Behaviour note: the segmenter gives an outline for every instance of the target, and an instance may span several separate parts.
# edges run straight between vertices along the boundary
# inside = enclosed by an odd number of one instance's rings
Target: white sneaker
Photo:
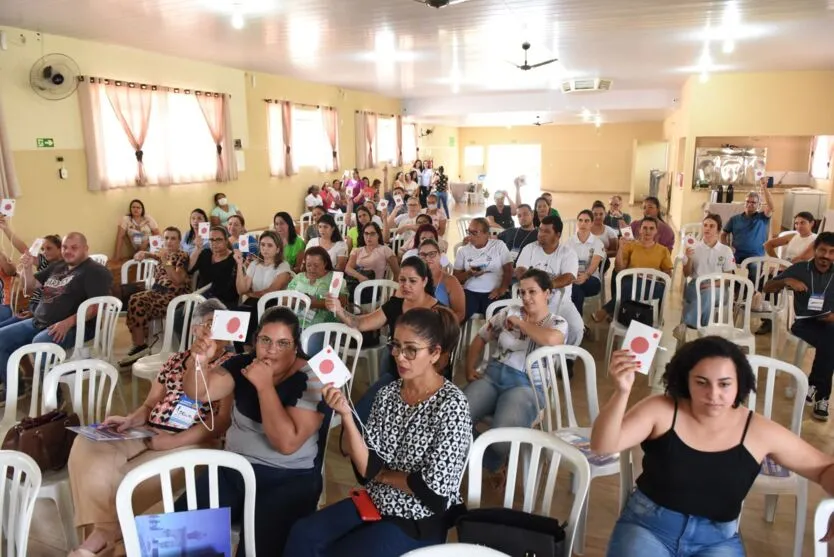
[[[809,386],[808,392],[806,396],[805,404],[810,407],[814,405],[816,396],[816,387],[812,385],[813,386]]]

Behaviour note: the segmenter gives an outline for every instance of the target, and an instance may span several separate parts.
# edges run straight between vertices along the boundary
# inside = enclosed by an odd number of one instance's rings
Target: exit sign
[[[37,147],[40,148],[54,148],[55,144],[54,143],[54,139],[52,138],[37,138]]]

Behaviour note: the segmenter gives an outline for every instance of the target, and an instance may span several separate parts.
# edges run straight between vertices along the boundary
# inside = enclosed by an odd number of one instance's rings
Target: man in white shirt
[[[578,273],[578,257],[575,251],[560,242],[563,224],[560,218],[552,215],[546,217],[541,221],[538,231],[538,241],[527,246],[522,250],[516,262],[515,277],[520,277],[530,268],[542,269],[552,277],[553,295],[549,304],[551,312],[565,319],[568,324],[567,344],[579,346],[584,335],[584,321],[571,300],[571,289]]]
[[[427,198],[431,186],[431,182],[434,174],[431,168],[424,167],[423,161],[416,160],[413,167],[418,173],[417,179],[419,186],[419,198],[420,206],[424,208],[427,206]]]
[[[507,296],[512,280],[512,258],[505,244],[499,240],[490,238],[489,225],[486,218],[474,218],[469,224],[467,234],[470,241],[460,248],[455,258],[454,275],[463,286],[466,300],[466,320],[476,313],[485,314],[487,307],[493,302]]]

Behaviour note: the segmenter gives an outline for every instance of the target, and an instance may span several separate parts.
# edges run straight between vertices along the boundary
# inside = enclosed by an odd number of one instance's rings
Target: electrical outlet
[[[64,180],[68,179],[68,170],[63,167],[59,169],[59,178]]]

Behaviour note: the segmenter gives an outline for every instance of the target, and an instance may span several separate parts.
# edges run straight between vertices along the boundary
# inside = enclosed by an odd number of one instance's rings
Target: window
[[[816,179],[827,180],[830,175],[830,162],[832,151],[832,147],[834,147],[834,137],[830,136],[817,136],[814,140],[814,144],[812,153],[811,168],[811,176]]]
[[[298,172],[302,168],[313,168],[321,172],[334,171],[334,163],[333,148],[325,128],[322,111],[320,108],[290,105],[291,128],[290,141],[291,145],[292,173]],[[289,175],[284,171],[285,159],[285,147],[283,129],[284,103],[277,102],[268,104],[268,126],[269,156],[272,176]],[[337,121],[334,114],[333,125]]]
[[[464,166],[472,166],[479,167],[484,166],[484,150],[483,146],[473,145],[464,147]]]
[[[377,164],[386,163],[393,166],[397,161],[397,145],[396,122],[396,118],[384,118],[380,116],[377,121],[376,150],[376,160]]]
[[[418,158],[417,145],[417,131],[416,124],[407,124],[402,125],[402,151],[404,164],[413,163]]]
[[[194,95],[164,90],[151,91],[150,112],[145,140],[142,146],[142,159],[147,184],[175,184],[208,181],[214,181],[217,175],[218,156],[215,144],[198,101]],[[103,165],[104,182],[111,188],[137,186],[137,163],[136,152],[106,93],[97,96],[101,139],[100,154]],[[121,107],[125,120],[132,124],[142,121],[142,109],[135,103],[123,103]]]

